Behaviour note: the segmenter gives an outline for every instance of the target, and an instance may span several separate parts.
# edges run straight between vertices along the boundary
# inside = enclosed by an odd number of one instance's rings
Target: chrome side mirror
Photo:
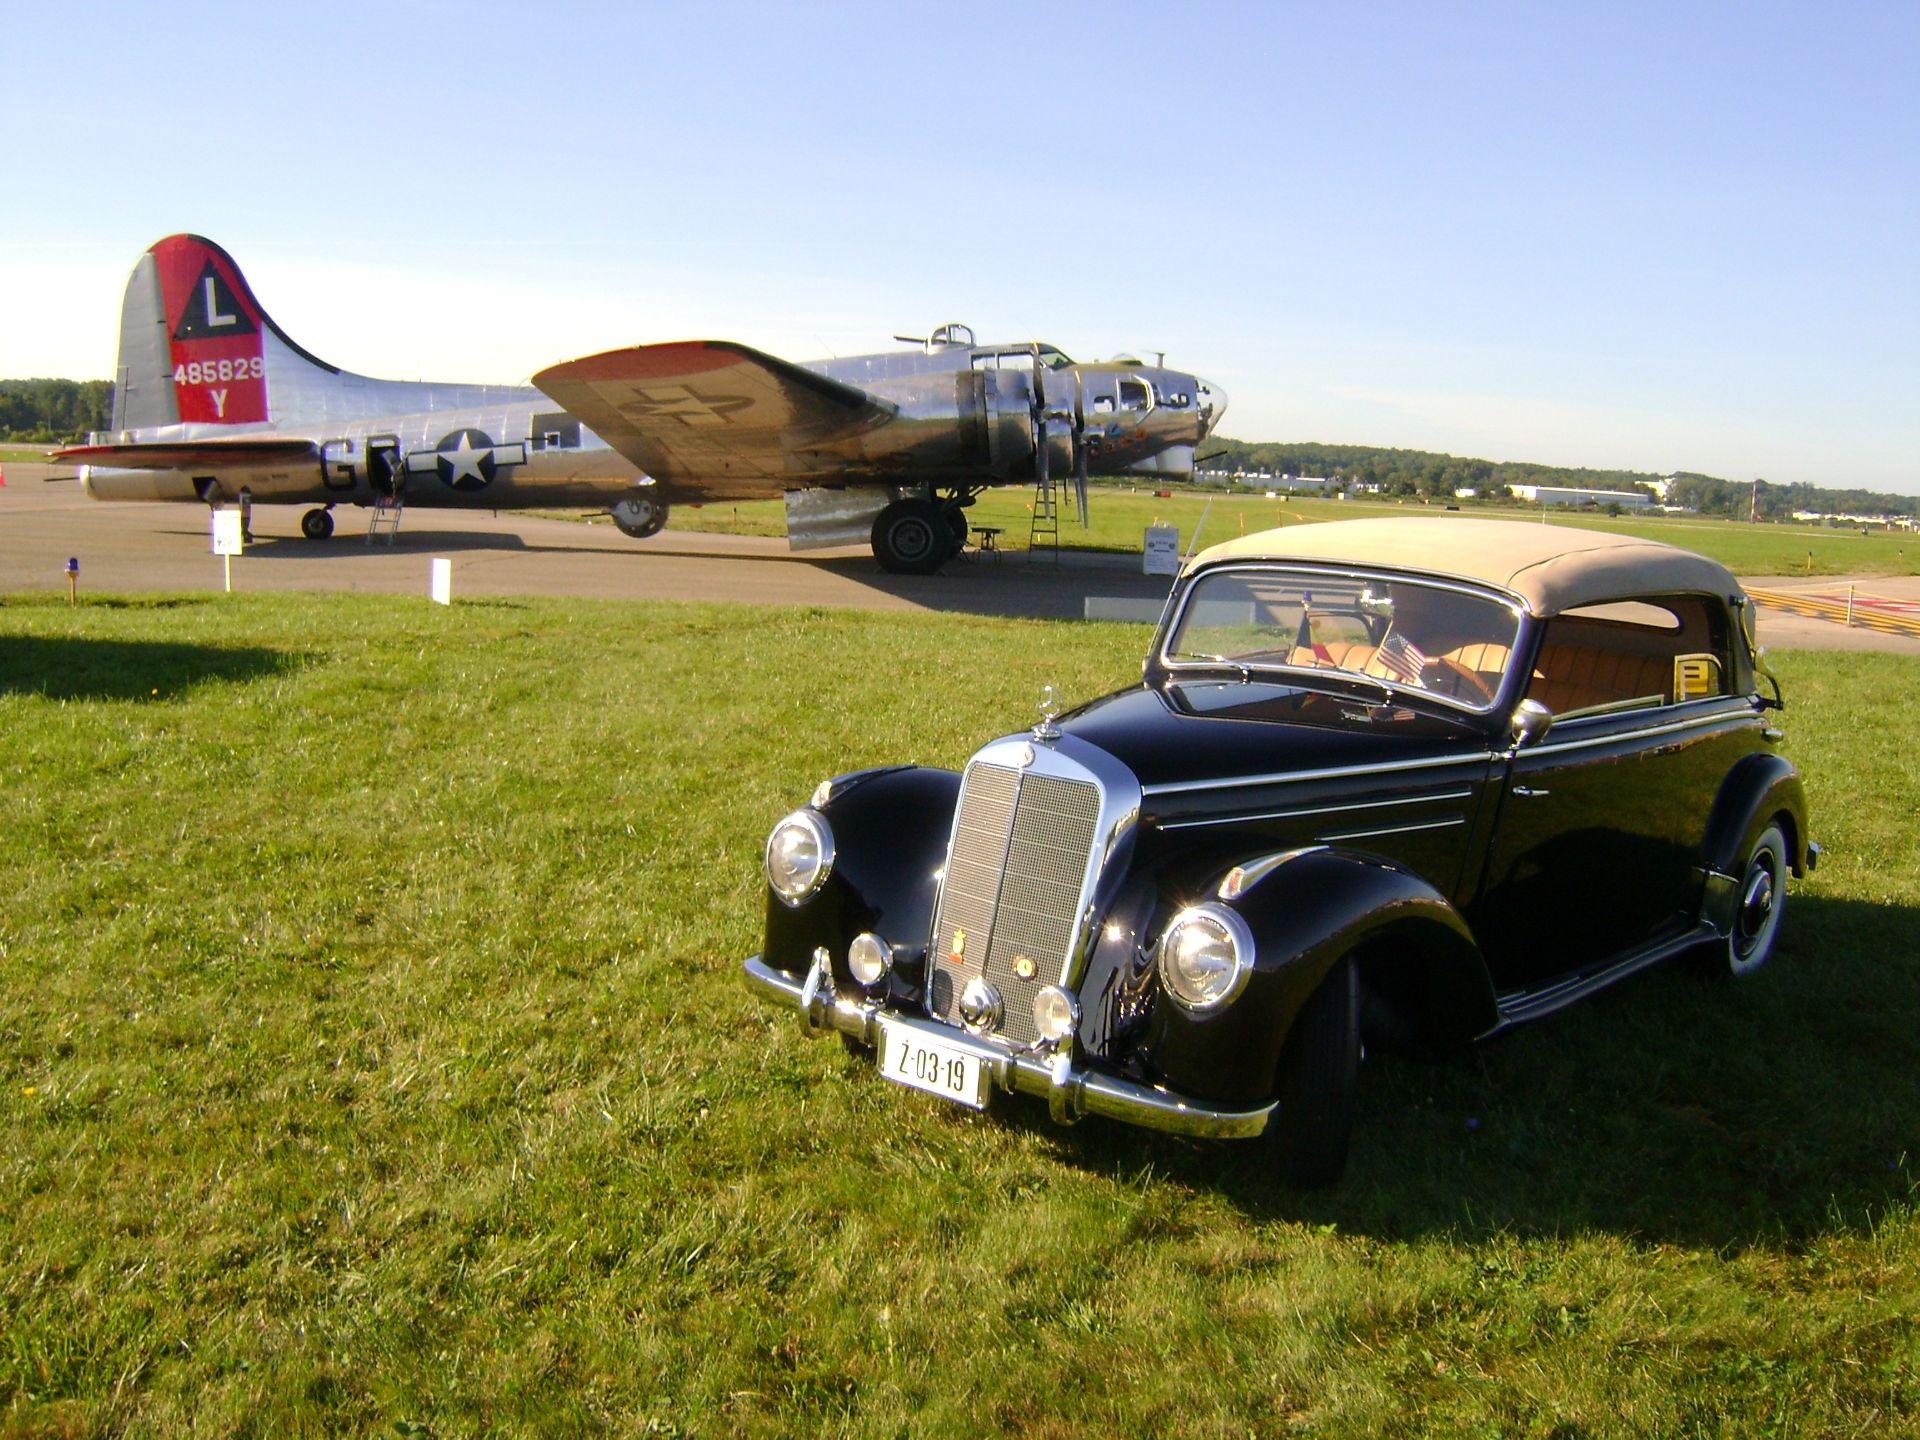
[[[1512,746],[1516,750],[1530,746],[1541,740],[1547,733],[1553,721],[1553,713],[1541,702],[1529,698],[1521,700],[1516,707],[1512,717],[1510,737]]]

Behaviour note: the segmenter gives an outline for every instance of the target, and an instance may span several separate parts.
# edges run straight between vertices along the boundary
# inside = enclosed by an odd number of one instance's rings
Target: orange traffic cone
[[[0,488],[3,488],[5,485],[4,466],[0,466]]]

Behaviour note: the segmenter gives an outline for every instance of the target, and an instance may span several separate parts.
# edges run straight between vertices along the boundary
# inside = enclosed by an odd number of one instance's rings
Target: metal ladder
[[[1031,508],[1031,519],[1027,558],[1029,563],[1042,556],[1057,564],[1059,560],[1058,537],[1059,529],[1057,495],[1050,475],[1045,475],[1037,483]]]
[[[384,534],[390,547],[400,526],[404,504],[403,496],[397,493],[391,496],[377,496],[371,510],[366,543],[372,544],[376,535]]]

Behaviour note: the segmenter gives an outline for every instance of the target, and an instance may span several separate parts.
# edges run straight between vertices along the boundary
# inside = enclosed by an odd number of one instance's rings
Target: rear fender
[[[1702,916],[1723,933],[1730,927],[1737,902],[1737,878],[1753,842],[1774,816],[1784,816],[1791,867],[1796,876],[1805,876],[1811,864],[1806,802],[1800,773],[1786,757],[1771,753],[1752,753],[1735,764],[1722,783],[1709,817],[1701,851],[1704,870]]]
[[[767,889],[765,963],[804,976],[816,946],[828,949],[835,978],[852,985],[846,962],[848,943],[862,931],[872,931],[893,945],[909,975],[917,974],[931,926],[938,874],[943,864],[961,779],[957,772],[926,767],[905,767],[861,772],[834,779],[816,809],[832,831],[835,853],[831,874],[819,890],[796,906],[788,906]]]
[[[1229,884],[1220,902],[1242,915],[1254,937],[1257,961],[1243,993],[1221,1011],[1195,1016],[1164,996],[1155,1007],[1149,1042],[1154,1064],[1167,1085],[1211,1098],[1257,1100],[1270,1097],[1280,1052],[1302,1005],[1337,962],[1349,955],[1378,956],[1413,974],[1404,996],[1417,1013],[1409,1018],[1416,1032],[1431,1038],[1469,1038],[1491,1029],[1498,1017],[1488,971],[1467,926],[1445,897],[1417,875],[1375,855],[1319,847],[1274,855],[1240,868],[1258,876],[1235,895]]]

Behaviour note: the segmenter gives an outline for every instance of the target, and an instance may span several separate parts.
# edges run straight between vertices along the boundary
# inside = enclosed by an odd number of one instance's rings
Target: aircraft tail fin
[[[123,303],[113,425],[120,432],[178,425],[259,426],[280,418],[274,392],[301,393],[318,380],[330,381],[342,373],[293,343],[263,310],[233,258],[218,245],[198,235],[176,234],[157,242],[143,254],[130,277]]]

